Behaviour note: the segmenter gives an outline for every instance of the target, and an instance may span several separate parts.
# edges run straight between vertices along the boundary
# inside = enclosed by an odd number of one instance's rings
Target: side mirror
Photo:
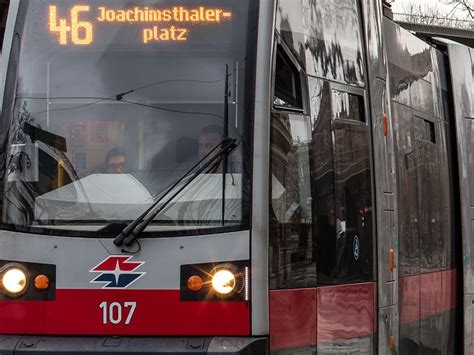
[[[39,180],[38,146],[34,143],[28,143],[24,144],[12,144],[10,151],[10,156],[8,160],[8,182],[20,181],[29,182],[38,182]]]

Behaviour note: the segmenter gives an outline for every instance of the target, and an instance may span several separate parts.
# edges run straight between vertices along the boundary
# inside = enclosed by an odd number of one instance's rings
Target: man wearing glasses
[[[117,147],[110,150],[107,154],[105,160],[105,166],[107,174],[121,174],[125,173],[125,156],[123,148]]]

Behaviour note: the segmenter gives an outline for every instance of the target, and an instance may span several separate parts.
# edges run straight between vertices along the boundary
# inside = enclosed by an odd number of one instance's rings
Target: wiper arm
[[[212,170],[216,165],[220,163],[220,159],[223,155],[225,157],[233,151],[237,146],[236,140],[231,138],[223,138],[222,141],[200,160],[169,188],[165,192],[162,196],[158,199],[144,212],[136,219],[126,226],[118,236],[113,241],[115,245],[119,247],[123,245],[130,247],[147,226],[153,221],[156,216],[168,206],[171,201],[183,191],[193,181],[204,172]],[[159,205],[170,192],[174,190],[177,186],[193,172],[198,167],[200,168],[166,201],[163,204]]]

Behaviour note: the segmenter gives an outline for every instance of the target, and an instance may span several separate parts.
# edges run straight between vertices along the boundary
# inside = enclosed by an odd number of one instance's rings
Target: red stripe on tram
[[[411,276],[401,277],[399,283],[400,324],[410,323],[442,313],[456,308],[457,288],[457,270],[449,270],[422,274]]]
[[[374,333],[375,325],[375,283],[365,283],[307,289],[277,290],[270,291],[270,345],[272,350],[287,348],[302,347],[329,342],[335,340],[369,336]]]
[[[56,293],[56,301],[0,301],[0,334],[46,334],[69,335],[230,335],[248,336],[250,332],[250,306],[244,302],[180,302],[180,290],[72,290],[58,289]],[[128,324],[127,319],[133,307],[133,301],[136,305]]]

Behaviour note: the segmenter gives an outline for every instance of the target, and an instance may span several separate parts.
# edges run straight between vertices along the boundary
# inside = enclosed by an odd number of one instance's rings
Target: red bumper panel
[[[51,302],[33,301],[0,301],[0,334],[46,334],[69,335],[196,335],[227,335],[248,336],[250,332],[250,306],[245,302],[180,302],[180,290],[64,290],[58,289],[56,292],[56,301]]]

